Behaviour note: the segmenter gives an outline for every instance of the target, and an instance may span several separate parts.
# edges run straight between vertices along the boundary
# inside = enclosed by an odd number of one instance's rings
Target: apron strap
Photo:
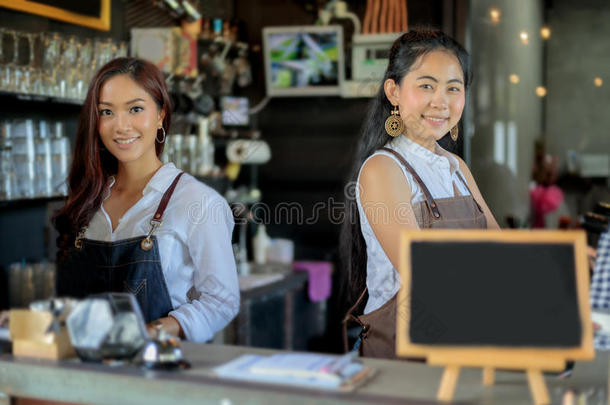
[[[384,147],[379,150],[391,153],[402,163],[405,168],[414,178],[421,188],[427,201],[428,205],[432,212],[435,218],[440,218],[440,213],[437,207],[437,205],[428,189],[424,183],[416,172],[408,162],[397,152],[387,147]]]
[[[456,173],[459,178],[461,181],[463,183],[470,194],[473,200],[477,206],[480,212],[483,213],[483,211],[481,207],[474,197],[473,193],[472,192],[467,183],[461,174],[459,170],[456,170]]]
[[[146,251],[152,249],[153,243],[151,237],[157,227],[161,226],[164,212],[175,189],[180,178],[185,172],[180,172],[175,178],[169,188],[165,192],[161,199],[161,200],[153,217],[150,221],[151,228],[146,236],[146,238],[142,240],[141,244],[141,248]]]
[[[348,322],[352,321],[358,323],[363,329],[364,336],[368,330],[368,326],[362,323],[362,322],[357,316],[353,315],[353,313],[363,300],[368,290],[368,287],[365,288],[353,306],[349,308],[342,322],[342,330],[344,349],[345,352],[349,351],[348,343],[347,330],[347,326]]]
[[[169,188],[165,192],[160,202],[151,222],[156,222],[161,223],[164,212],[175,189],[177,184],[184,172],[180,172],[175,178]]]
[[[342,323],[346,323],[352,315],[355,310],[361,303],[364,298],[364,297],[368,290],[368,287],[365,287],[365,288],[353,306],[348,310],[346,315]]]

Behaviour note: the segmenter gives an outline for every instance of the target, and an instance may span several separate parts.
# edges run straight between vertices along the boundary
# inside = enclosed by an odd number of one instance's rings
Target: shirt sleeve
[[[195,218],[191,217],[187,241],[188,250],[194,265],[193,285],[195,293],[190,301],[177,308],[169,314],[178,320],[187,339],[196,342],[204,342],[210,340],[214,334],[225,327],[238,314],[240,302],[239,286],[235,262],[231,242],[234,225],[233,215],[226,201],[218,195],[210,198],[203,211],[203,216]]]

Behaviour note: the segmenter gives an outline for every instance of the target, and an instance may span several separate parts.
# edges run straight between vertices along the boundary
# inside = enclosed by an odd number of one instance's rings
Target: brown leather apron
[[[397,152],[388,148],[382,148],[381,150],[391,153],[399,160],[420,186],[425,196],[425,201],[413,204],[412,208],[418,224],[421,229],[441,228],[450,229],[464,229],[487,228],[487,222],[482,209],[473,196],[466,182],[458,171],[458,176],[470,193],[470,195],[433,199],[429,191],[419,176],[407,161]],[[369,313],[356,316],[353,311],[361,305],[367,291],[366,287],[356,302],[348,311],[343,321],[343,336],[345,349],[347,350],[347,324],[354,322],[359,324],[362,328],[360,335],[361,342],[359,348],[361,355],[366,357],[389,358],[395,358],[396,326],[396,295],[379,308]],[[456,193],[458,189],[454,186]]]

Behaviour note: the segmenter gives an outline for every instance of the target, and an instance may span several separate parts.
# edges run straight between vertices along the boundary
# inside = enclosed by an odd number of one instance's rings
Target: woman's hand
[[[149,335],[153,338],[157,336],[159,331],[162,330],[166,332],[171,335],[176,336],[182,339],[184,338],[184,333],[179,322],[172,316],[167,316],[169,317],[160,318],[148,324],[147,325],[147,330]]]

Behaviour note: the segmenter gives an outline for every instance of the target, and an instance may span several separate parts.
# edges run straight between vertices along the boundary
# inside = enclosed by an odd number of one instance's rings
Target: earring
[[[458,138],[459,130],[457,124],[450,130],[450,135],[452,140],[455,142],[456,142]]]
[[[400,114],[397,106],[395,106],[390,116],[386,119],[385,124],[385,129],[388,135],[392,137],[396,137],[402,133],[404,128],[404,124],[401,118],[400,119]]]
[[[162,130],[162,134],[163,136],[161,140],[158,139],[158,133],[157,131],[156,141],[159,143],[163,143],[165,141],[166,135],[165,129],[162,127],[158,128],[161,130]]]

